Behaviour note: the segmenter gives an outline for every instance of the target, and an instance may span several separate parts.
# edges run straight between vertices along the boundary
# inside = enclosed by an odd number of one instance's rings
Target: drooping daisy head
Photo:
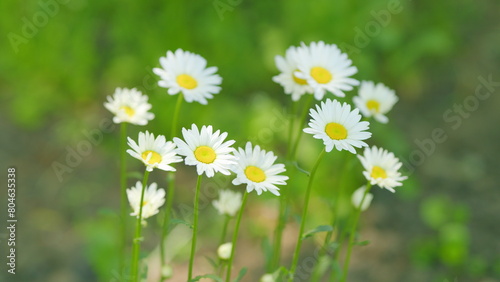
[[[297,49],[304,48],[305,47],[300,47],[290,46],[286,51],[285,57],[277,55],[275,58],[276,67],[282,72],[278,75],[273,77],[273,81],[279,84],[284,88],[284,92],[291,95],[293,101],[298,101],[302,95],[308,93],[312,94],[314,92],[312,87],[308,83],[305,79],[299,78],[295,75],[295,72],[298,72],[297,55]]]
[[[165,200],[165,190],[161,188],[157,190],[157,183],[152,183],[146,187],[142,203],[140,203],[141,198],[142,184],[140,181],[137,181],[136,185],[126,190],[127,196],[131,207],[133,211],[130,215],[137,217],[139,217],[140,207],[142,204],[142,219],[146,219],[158,213],[160,207],[164,204]]]
[[[393,153],[391,153],[384,149],[374,146],[370,148],[365,148],[363,156],[357,155],[365,170],[363,174],[372,185],[377,185],[390,191],[395,193],[394,187],[400,186],[403,184],[400,182],[408,178],[406,176],[402,176],[398,170],[402,165],[398,158],[395,157]]]
[[[363,186],[355,190],[353,194],[352,193],[351,201],[354,207],[358,209],[361,209],[361,211],[365,211],[370,205],[373,198],[373,194],[369,193],[367,193],[363,199],[364,194],[366,190],[366,186]],[[363,202],[361,206],[361,204],[362,200]]]
[[[168,94],[173,95],[182,92],[186,101],[191,102],[195,101],[205,105],[207,104],[207,99],[213,98],[213,95],[219,93],[221,89],[220,85],[223,79],[217,73],[217,67],[207,67],[207,61],[200,55],[178,49],[174,52],[168,51],[165,57],[160,58],[161,68],[154,68],[153,72],[161,77],[158,86],[168,88]]]
[[[310,109],[311,120],[309,123],[309,128],[305,128],[304,132],[312,134],[314,138],[323,140],[327,152],[329,152],[335,147],[338,151],[347,150],[356,155],[355,147],[359,148],[368,146],[365,142],[361,141],[371,137],[371,133],[367,131],[369,128],[369,123],[366,121],[360,121],[362,117],[359,113],[358,109],[351,110],[351,106],[346,103],[342,104],[336,100],[327,99],[325,102],[321,102],[321,106],[316,105],[316,109]]]
[[[119,123],[126,122],[137,125],[145,125],[154,118],[154,114],[149,112],[152,106],[148,102],[148,96],[144,95],[136,89],[117,88],[112,96],[108,96],[107,100],[104,104],[105,108],[114,114],[113,121],[115,123]]]
[[[142,161],[146,166],[148,171],[151,171],[156,168],[166,171],[175,171],[174,167],[170,166],[171,163],[181,162],[182,160],[175,152],[176,145],[170,141],[166,142],[165,136],[160,135],[155,138],[153,134],[147,131],[145,133],[140,131],[137,143],[128,136],[128,145],[133,149],[128,149],[127,152],[133,157]]]
[[[308,46],[302,43],[301,48],[297,48],[297,54],[296,59],[298,70],[293,74],[298,78],[306,81],[314,90],[314,95],[317,100],[322,100],[327,90],[328,91],[339,97],[345,97],[344,91],[351,91],[355,85],[359,85],[359,81],[351,77],[353,75],[357,73],[357,68],[352,65],[352,61],[348,58],[347,54],[341,52],[339,48],[334,44],[326,44],[321,41],[319,42],[313,42]]]
[[[236,163],[236,157],[231,154],[235,150],[231,146],[235,143],[234,139],[224,142],[227,136],[226,132],[222,133],[218,130],[214,133],[212,126],[202,126],[200,131],[194,123],[190,129],[182,128],[183,140],[179,138],[173,138],[178,148],[176,152],[180,155],[185,156],[185,165],[196,165],[198,175],[205,173],[207,177],[213,177],[216,171],[226,175],[230,175],[230,167]]]
[[[213,201],[212,203],[219,213],[231,216],[237,215],[236,214],[241,207],[242,203],[242,194],[240,193],[229,190],[220,190],[218,199]]]
[[[288,180],[288,176],[280,175],[279,174],[286,171],[284,164],[275,164],[277,157],[271,152],[267,152],[258,146],[252,147],[251,143],[247,142],[245,149],[239,148],[234,154],[238,159],[238,163],[233,168],[233,170],[236,174],[236,179],[232,180],[234,185],[247,184],[247,192],[255,190],[259,196],[264,191],[269,191],[275,195],[280,196],[279,189],[276,185],[286,185],[286,180]]]
[[[395,94],[395,91],[390,89],[381,83],[376,84],[371,81],[362,81],[359,91],[358,96],[353,97],[353,101],[358,109],[359,108],[361,112],[364,116],[369,117],[373,116],[376,120],[382,123],[388,123],[388,118],[384,115],[391,110],[394,105],[398,100],[398,98]]]

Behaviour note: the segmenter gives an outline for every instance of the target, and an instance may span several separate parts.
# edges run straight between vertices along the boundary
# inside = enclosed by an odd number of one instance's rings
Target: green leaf
[[[314,229],[310,231],[309,231],[302,235],[302,239],[305,239],[312,236],[313,235],[320,232],[328,232],[333,231],[333,227],[330,225],[321,225],[319,226],[318,226]]]
[[[246,273],[247,272],[247,268],[245,267],[241,269],[237,277],[234,281],[235,282],[239,282],[243,277]]]
[[[207,260],[212,266],[215,269],[219,268],[218,267],[218,263],[212,258],[208,256],[204,256]]]
[[[208,274],[204,275],[201,275],[194,278],[188,281],[190,282],[194,282],[198,281],[203,278],[209,278],[214,280],[215,281],[219,282],[223,282],[222,278],[214,274]]]
[[[369,244],[371,242],[368,240],[364,240],[366,241],[354,242],[353,241],[353,245],[365,246]]]
[[[170,222],[171,225],[181,224],[185,225],[191,229],[193,229],[193,225],[190,223],[184,220],[180,219],[176,218],[178,219],[171,219]]]
[[[143,173],[141,173],[136,171],[132,171],[127,173],[127,178],[134,179],[142,180],[143,178]]]
[[[310,172],[305,170],[306,169],[301,169],[303,168],[299,167],[298,162],[294,162],[294,166],[295,166],[297,170],[307,175],[308,176],[310,176]]]

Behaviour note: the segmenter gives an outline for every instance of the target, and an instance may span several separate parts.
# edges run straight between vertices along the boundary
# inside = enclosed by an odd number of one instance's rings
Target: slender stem
[[[225,217],[222,232],[221,237],[219,242],[219,246],[223,244],[225,241],[225,239],[227,231],[228,224],[231,218],[231,216],[227,215],[225,215]]]
[[[121,213],[121,255],[119,261],[120,275],[124,275],[125,264],[127,237],[127,202],[126,185],[127,181],[126,168],[126,152],[127,130],[127,123],[123,122],[122,121],[120,131],[121,129],[120,146],[120,185],[121,189],[120,193],[121,197]]]
[[[312,185],[317,169],[325,153],[325,148],[323,148],[316,161],[310,174],[308,184],[304,201],[304,204],[299,233],[291,267],[289,281],[293,281],[294,272],[297,266],[298,261],[302,242],[302,237],[304,230],[306,219],[309,202]]]
[[[354,241],[356,228],[358,223],[361,212],[361,208],[365,199],[366,196],[371,188],[371,185],[369,181],[368,183],[360,203],[356,210],[355,216],[351,227],[347,253],[342,276],[341,281],[344,282],[346,281],[348,273],[350,259],[353,245]]]
[[[166,262],[165,253],[165,242],[168,231],[170,221],[171,213],[173,203],[175,188],[175,173],[170,171],[167,175],[168,189],[167,203],[165,209],[164,219],[160,241],[160,254],[161,268],[165,266]],[[171,127],[171,131],[170,138],[176,137],[175,136],[177,129],[178,118],[183,98],[183,94],[179,93],[174,110]],[[160,281],[164,281],[165,277],[162,276]]]
[[[233,231],[232,245],[230,259],[229,259],[227,271],[226,276],[226,282],[230,282],[231,276],[232,265],[234,257],[236,246],[238,236],[239,228],[241,220],[245,205],[246,205],[247,197],[248,193],[244,192],[242,203],[237,219],[234,232]]]
[[[175,107],[173,116],[171,129],[171,133],[170,137],[172,138],[176,136],[178,119],[179,114],[181,106],[183,99],[183,94],[179,92]]]
[[[295,159],[296,154],[300,141],[303,131],[303,126],[309,109],[314,96],[314,95],[311,94],[308,99],[304,105],[303,111],[301,115],[298,130],[297,136],[293,145],[290,157],[291,160]]]
[[[160,250],[161,268],[165,266],[165,242],[170,222],[170,218],[173,202],[174,196],[175,176],[175,172],[169,172],[167,178],[168,184],[168,190],[167,201],[165,209],[164,220],[162,230],[160,241]],[[161,281],[163,281],[167,278],[162,276]]]
[[[275,269],[280,265],[282,235],[286,224],[288,205],[288,189],[284,189],[282,193],[281,197],[279,197],[279,213],[277,225],[274,236],[273,257],[271,263],[271,269],[267,269],[270,271]],[[289,124],[288,136],[287,145],[287,159],[289,159],[291,154],[292,148],[292,143],[293,131],[295,120],[296,110],[298,102],[292,100]]]
[[[293,136],[293,132],[295,121],[296,114],[298,102],[296,101],[292,101],[291,110],[291,111],[289,115],[290,118],[289,123],[288,133],[287,146],[287,159],[289,159],[291,154],[292,148]]]
[[[193,232],[191,250],[189,265],[188,280],[189,282],[192,278],[193,266],[195,251],[196,251],[197,235],[198,225],[199,203],[199,198],[202,175],[199,175],[197,180],[195,196],[194,203],[194,211],[193,228]]]
[[[142,216],[144,196],[149,175],[149,171],[145,170],[144,176],[142,184],[141,196],[139,204],[139,214],[137,218],[135,236],[133,240],[132,264],[131,273],[131,281],[138,281],[139,256],[140,252],[140,244],[142,240],[141,236],[142,224]]]
[[[227,233],[227,229],[231,216],[227,215],[225,215],[221,237],[218,246],[220,246],[225,243],[225,238]],[[221,276],[223,272],[224,268],[223,260],[219,257],[218,262],[218,270],[219,276]]]

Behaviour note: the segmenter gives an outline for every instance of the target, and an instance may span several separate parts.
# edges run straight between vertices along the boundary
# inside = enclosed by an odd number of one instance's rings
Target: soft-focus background
[[[102,104],[116,87],[136,87],[149,95],[156,118],[145,128],[130,126],[130,135],[135,138],[139,130],[147,129],[158,134],[167,134],[175,98],[156,86],[157,78],[152,71],[166,51],[181,48],[203,55],[223,78],[223,90],[207,105],[183,104],[179,125],[209,124],[226,132],[242,146],[248,139],[284,156],[290,99],[270,78],[278,73],[273,56],[283,54],[290,45],[320,40],[336,44],[347,53],[359,70],[358,79],[379,81],[396,90],[400,100],[391,113],[389,125],[373,124],[374,137],[369,142],[394,151],[405,163],[403,172],[410,177],[395,194],[376,188],[373,204],[361,219],[361,238],[370,241],[370,245],[354,248],[350,281],[500,281],[499,167],[500,51],[500,3],[496,1],[401,1],[395,0],[357,1],[252,1],[242,0],[186,1],[142,1],[32,0],[0,2],[0,89],[1,161],[2,177],[0,225],[6,225],[6,169],[12,166],[17,167],[17,275],[6,276],[6,228],[0,230],[1,281],[113,281],[116,272],[117,210],[119,206],[118,153],[118,126],[105,126],[112,118]],[[250,269],[244,281],[255,281],[268,270],[264,266],[264,253],[274,226],[278,202],[275,196],[252,194],[244,218],[235,271],[244,266]],[[213,257],[222,221],[210,204],[220,186],[235,189],[225,177],[206,181],[197,274],[211,270],[203,255]],[[308,227],[329,223],[328,204],[342,154],[332,152],[322,165],[309,215]],[[175,204],[178,218],[193,201],[194,169],[180,166]],[[190,231],[180,224],[170,239],[179,248],[172,252],[172,265],[178,282],[185,278],[188,245],[181,241]],[[322,145],[320,141],[304,136],[299,155],[300,164],[309,169]],[[292,217],[285,233],[284,261],[289,265],[297,228],[296,220]],[[150,219],[143,251],[153,252],[159,235],[156,218]],[[304,189],[299,185],[291,185],[295,215],[299,210]],[[303,257],[314,254],[319,237],[304,244]],[[343,182],[351,191],[361,185],[364,179],[358,176]],[[151,177],[165,188],[165,174],[155,170]],[[142,171],[142,165],[128,157],[130,171]],[[300,185],[307,178],[296,171],[294,175]],[[361,168],[353,158],[353,171],[360,174]],[[77,149],[86,151],[83,155],[73,156]],[[355,94],[355,90],[348,94],[347,102]],[[133,175],[128,186],[136,182]]]

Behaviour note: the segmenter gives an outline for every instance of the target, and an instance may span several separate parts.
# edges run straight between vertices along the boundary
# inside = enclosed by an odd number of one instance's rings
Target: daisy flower
[[[346,103],[342,104],[336,100],[327,99],[326,102],[321,102],[321,106],[316,105],[316,109],[310,109],[311,120],[309,123],[309,128],[305,128],[304,132],[311,134],[317,139],[322,139],[326,148],[326,152],[330,152],[335,147],[338,151],[347,150],[352,153],[356,154],[354,147],[360,148],[369,146],[365,142],[361,141],[371,137],[371,133],[365,130],[369,130],[369,122],[365,121],[360,121],[362,117],[359,113],[358,109],[351,110],[351,106]]]
[[[359,209],[362,199],[363,201],[363,205],[361,207],[361,211],[365,211],[370,205],[373,198],[373,194],[369,193],[367,193],[364,199],[364,201],[363,196],[366,190],[366,186],[363,186],[359,188],[352,194],[351,201],[353,205],[353,206]]]
[[[182,133],[185,141],[178,138],[174,138],[174,141],[178,148],[176,152],[180,155],[185,156],[185,161],[186,165],[196,165],[198,175],[205,173],[207,177],[213,177],[216,171],[226,175],[230,174],[230,167],[236,163],[236,157],[231,154],[235,150],[230,146],[235,143],[234,139],[224,142],[227,136],[226,132],[221,134],[219,130],[213,132],[212,126],[202,126],[200,131],[194,123],[190,130],[183,128]]]
[[[112,97],[107,95],[107,102],[104,103],[105,108],[114,114],[113,121],[115,123],[119,123],[126,122],[137,125],[145,125],[154,118],[154,114],[149,112],[152,106],[148,102],[148,96],[144,95],[136,89],[116,88]]]
[[[165,137],[166,136],[160,135],[155,138],[153,134],[147,131],[145,133],[140,131],[137,143],[128,136],[128,144],[132,149],[128,149],[127,152],[133,157],[142,161],[147,166],[147,171],[151,171],[156,168],[166,171],[174,171],[176,170],[169,164],[183,161],[175,152],[176,145],[170,141],[166,142]]]
[[[394,105],[398,100],[398,98],[395,94],[395,91],[390,89],[381,83],[376,84],[371,81],[362,81],[360,87],[358,96],[353,97],[353,101],[358,109],[359,108],[361,112],[364,116],[369,117],[373,116],[376,120],[382,123],[388,123],[388,118],[384,115],[391,110]]]
[[[240,148],[234,153],[238,160],[238,164],[234,166],[233,170],[237,176],[232,182],[234,185],[247,184],[247,192],[255,190],[259,196],[264,191],[269,191],[275,195],[280,196],[279,189],[276,185],[286,185],[286,180],[288,180],[288,176],[278,175],[281,173],[286,171],[284,164],[274,164],[277,158],[272,152],[267,152],[261,149],[258,145],[252,148],[251,142],[247,142],[245,149]]]
[[[152,183],[148,186],[144,192],[143,202],[140,203],[142,188],[142,183],[139,181],[137,181],[136,185],[126,190],[128,199],[133,211],[130,215],[137,217],[139,217],[139,211],[142,204],[142,219],[148,218],[158,213],[160,208],[165,202],[165,191],[163,188],[157,189],[157,183]]]
[[[314,95],[317,100],[322,100],[327,90],[340,98],[345,96],[344,91],[352,90],[354,85],[359,85],[359,81],[350,77],[357,73],[357,68],[352,65],[352,61],[348,58],[347,54],[341,52],[339,48],[334,44],[326,44],[321,41],[319,42],[313,42],[308,46],[301,42],[301,48],[297,48],[297,61],[298,71],[294,73],[296,77],[305,80],[314,90]]]
[[[363,174],[372,185],[377,185],[390,191],[395,193],[394,187],[400,186],[403,184],[400,182],[408,178],[401,175],[397,170],[403,165],[393,154],[384,149],[374,146],[371,148],[365,148],[363,156],[357,155],[365,170]]]
[[[303,94],[310,93],[314,93],[313,88],[309,85],[305,79],[298,78],[294,73],[298,71],[297,60],[297,49],[304,48],[308,47],[298,47],[292,46],[287,49],[285,57],[277,55],[275,58],[276,67],[282,72],[278,75],[273,77],[273,81],[281,85],[284,89],[285,93],[291,95],[293,101],[298,101]]]
[[[220,85],[223,79],[217,74],[217,67],[207,67],[207,61],[200,55],[178,49],[174,53],[170,51],[166,52],[166,57],[161,57],[160,62],[161,68],[154,68],[153,72],[160,76],[161,80],[157,83],[160,87],[168,88],[168,94],[173,95],[183,92],[186,102],[191,102],[196,101],[204,105],[207,105],[207,99],[213,98],[213,95],[219,93],[221,89]]]
[[[230,190],[220,190],[219,193],[219,199],[212,202],[214,206],[220,214],[225,214],[230,216],[234,216],[240,208],[242,204],[242,193],[234,192]]]

